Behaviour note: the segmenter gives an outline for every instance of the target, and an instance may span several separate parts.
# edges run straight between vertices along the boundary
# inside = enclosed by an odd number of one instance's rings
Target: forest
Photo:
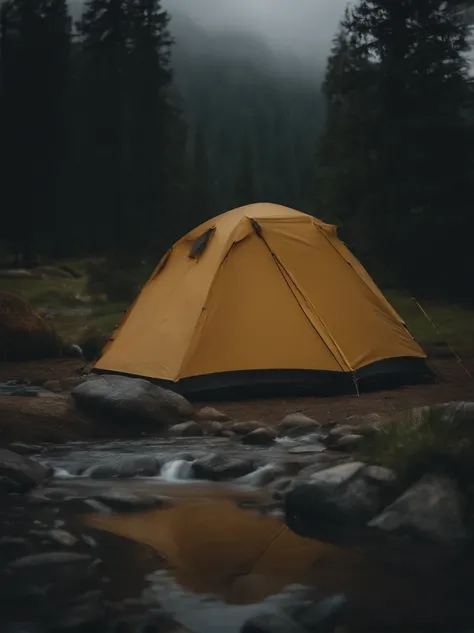
[[[243,33],[216,34],[211,38],[196,25],[172,19],[159,0],[85,0],[81,16],[72,16],[66,0],[3,0],[0,19],[0,203],[2,211],[0,265],[30,266],[68,257],[104,257],[125,267],[147,260],[154,264],[173,241],[202,221],[234,207],[258,201],[281,203],[337,224],[342,237],[379,283],[450,299],[469,301],[474,255],[470,242],[474,176],[474,97],[469,56],[471,52],[470,29],[458,2],[437,0],[360,0],[345,11],[324,70],[311,76],[288,63],[284,66],[257,37]]]

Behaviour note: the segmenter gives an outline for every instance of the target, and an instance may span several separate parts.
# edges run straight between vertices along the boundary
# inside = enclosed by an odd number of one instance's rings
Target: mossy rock
[[[35,360],[61,356],[63,347],[61,339],[52,326],[47,323],[38,312],[19,296],[8,293],[0,292],[0,361],[12,361]]]

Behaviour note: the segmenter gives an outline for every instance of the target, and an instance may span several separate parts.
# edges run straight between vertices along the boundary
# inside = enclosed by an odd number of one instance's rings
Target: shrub
[[[474,480],[474,411],[464,403],[452,403],[431,407],[422,407],[400,415],[378,428],[364,439],[359,450],[359,455],[362,460],[382,465],[392,469],[399,474],[402,479],[411,482],[427,471],[442,471],[454,475],[467,483]]]

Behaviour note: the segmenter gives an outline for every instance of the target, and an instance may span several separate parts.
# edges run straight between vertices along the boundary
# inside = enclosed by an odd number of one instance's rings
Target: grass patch
[[[393,470],[407,483],[412,482],[426,472],[440,471],[455,475],[463,481],[472,483],[474,476],[474,412],[460,403],[430,407],[422,407],[402,414],[383,424],[364,438],[358,452],[362,461],[387,467]]]
[[[110,334],[121,319],[129,303],[122,301],[101,303],[92,301],[88,295],[88,279],[85,273],[89,264],[87,260],[67,260],[58,264],[65,264],[84,276],[76,279],[0,278],[0,292],[7,292],[18,295],[43,314],[65,342],[74,343],[78,341],[84,329],[88,327]]]
[[[384,294],[405,321],[409,330],[428,355],[433,356],[448,356],[452,355],[445,342],[446,341],[459,353],[472,353],[474,349],[474,311],[454,305],[439,303],[441,302],[420,301],[420,304],[440,330],[443,336],[439,336],[433,326],[411,298],[396,291],[388,291]]]

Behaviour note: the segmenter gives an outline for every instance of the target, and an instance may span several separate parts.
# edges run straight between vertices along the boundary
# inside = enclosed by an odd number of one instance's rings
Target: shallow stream
[[[36,552],[28,539],[45,529],[72,535],[75,543],[55,534],[62,550],[79,551],[79,544],[92,548],[104,565],[100,581],[105,584],[108,601],[140,605],[136,628],[122,629],[132,633],[171,630],[198,633],[237,633],[253,614],[275,609],[291,600],[297,585],[313,588],[315,597],[345,595],[351,606],[345,624],[351,630],[434,631],[461,630],[459,622],[473,622],[470,603],[448,578],[436,578],[426,587],[412,574],[387,569],[357,551],[340,549],[295,535],[284,524],[280,505],[268,490],[283,472],[291,472],[291,463],[297,460],[307,463],[323,457],[315,437],[282,440],[267,448],[252,447],[224,439],[150,439],[88,443],[78,442],[62,446],[47,446],[32,458],[54,467],[54,476],[45,488],[34,491],[26,504],[18,497],[15,503],[15,514],[3,509],[4,540],[10,538],[9,560],[14,559],[14,547],[24,556],[23,540],[28,554]],[[196,477],[196,463],[213,452],[248,464],[245,472],[226,482]],[[14,609],[1,633],[41,633],[45,630],[25,610],[24,603],[18,614]],[[162,609],[171,616],[174,628],[148,628],[146,616]],[[37,574],[35,595],[52,581],[42,578],[40,569],[29,573]],[[53,549],[48,538],[38,541],[43,549]]]

